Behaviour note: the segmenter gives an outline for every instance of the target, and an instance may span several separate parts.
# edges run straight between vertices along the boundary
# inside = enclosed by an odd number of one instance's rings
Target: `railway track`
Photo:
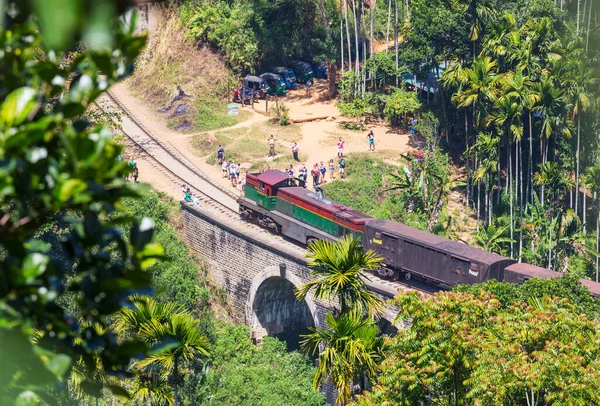
[[[114,94],[109,91],[104,93],[106,99],[125,113],[121,120],[123,132],[138,149],[147,157],[151,164],[173,182],[175,188],[180,184],[185,184],[197,191],[203,209],[213,210],[241,224],[250,231],[263,234],[270,234],[273,238],[277,238],[279,243],[298,253],[305,254],[305,248],[280,237],[274,235],[269,231],[250,223],[241,220],[236,195],[211,181],[209,177],[175,147],[170,143],[166,145],[153,135]],[[393,298],[399,291],[416,290],[424,294],[431,295],[431,292],[419,286],[412,286],[395,281],[384,280],[374,275],[370,275],[367,284],[371,290],[375,291],[384,297]],[[98,104],[99,108],[105,111],[102,105]]]
[[[112,93],[106,92],[106,100],[119,108],[125,113],[121,121],[123,132],[140,150],[144,155],[148,157],[152,165],[158,169],[169,179],[175,182],[174,186],[182,183],[188,185],[194,190],[198,192],[199,201],[206,207],[220,212],[230,217],[238,216],[237,196],[231,192],[214,183],[192,162],[171,145],[166,145],[155,137],[143,124],[139,122],[123,103]]]

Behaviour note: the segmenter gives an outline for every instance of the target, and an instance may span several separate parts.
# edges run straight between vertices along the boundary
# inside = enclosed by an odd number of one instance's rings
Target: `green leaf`
[[[26,255],[23,261],[22,269],[24,281],[27,283],[30,283],[46,271],[49,260],[47,256],[37,252]]]
[[[62,185],[59,194],[59,196],[62,201],[66,201],[73,196],[84,191],[87,188],[86,183],[79,179],[70,179]]]
[[[0,121],[7,127],[11,127],[19,125],[24,122],[33,111],[36,104],[36,93],[34,89],[30,87],[22,87],[10,93],[6,98],[0,110]]]
[[[80,15],[80,2],[76,0],[35,0],[33,4],[35,12],[39,20],[40,28],[47,46],[52,49],[60,50],[65,49],[69,42],[73,40],[75,31]]]
[[[32,391],[31,390],[27,390],[27,391],[22,392],[16,397],[14,405],[17,406],[34,406],[39,404],[39,399],[37,395]]]
[[[47,365],[47,367],[56,377],[60,378],[64,376],[69,369],[71,365],[71,358],[64,354],[57,354],[52,357],[50,361]]]

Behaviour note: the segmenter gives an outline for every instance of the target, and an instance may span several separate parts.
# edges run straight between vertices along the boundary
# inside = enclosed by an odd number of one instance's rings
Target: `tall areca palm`
[[[485,183],[485,221],[488,226],[492,223],[493,202],[492,196],[493,186],[493,173],[497,171],[499,159],[498,148],[500,138],[493,134],[489,133],[480,133],[475,143],[470,149],[469,153],[475,152],[481,158],[480,163],[473,175],[473,179],[480,184],[483,180]],[[478,220],[480,208],[478,203]],[[478,190],[478,201],[479,203],[479,194]]]
[[[313,388],[318,389],[322,382],[328,379],[332,380],[338,392],[336,402],[345,405],[351,398],[350,386],[356,378],[363,378],[370,379],[375,375],[378,366],[383,357],[384,344],[382,338],[378,336],[378,328],[372,319],[363,317],[363,313],[356,308],[336,318],[330,313],[325,316],[326,329],[310,328],[311,333],[303,336],[302,349],[314,355],[318,353],[319,364],[313,382]]]
[[[378,267],[382,259],[373,251],[364,251],[361,245],[360,240],[349,235],[343,237],[337,242],[322,240],[312,241],[308,247],[307,258],[311,260],[308,265],[310,269],[310,273],[315,279],[300,286],[296,291],[296,297],[303,301],[312,289],[316,298],[322,300],[328,300],[335,299],[339,300],[341,313],[345,313],[354,308],[361,312],[366,312],[370,315],[380,314],[383,309],[383,302],[377,295],[367,289],[365,282],[368,278],[367,273],[372,271]]]
[[[453,99],[459,107],[472,107],[474,115],[475,125],[477,128],[482,129],[486,122],[488,108],[492,105],[496,98],[497,82],[497,62],[488,57],[474,59],[471,68],[466,68],[465,73],[467,80],[468,86],[462,93],[454,94]]]
[[[548,263],[548,267],[551,267],[552,263],[552,250],[553,236],[552,232],[554,227],[553,223],[555,222],[556,218],[554,210],[554,203],[556,196],[560,196],[560,190],[566,191],[571,185],[571,178],[563,172],[564,171],[557,162],[547,162],[540,165],[539,170],[534,176],[534,183],[538,185],[546,185],[551,192],[550,195],[550,208],[549,213],[551,221],[551,225],[549,228],[549,240]]]
[[[588,59],[581,51],[574,56],[576,59],[570,77],[567,82],[570,95],[572,99],[572,115],[577,127],[576,131],[577,135],[576,148],[576,178],[575,188],[576,192],[575,201],[575,210],[577,215],[579,212],[579,182],[581,123],[581,115],[591,106],[591,89],[598,81],[595,70],[589,64]]]

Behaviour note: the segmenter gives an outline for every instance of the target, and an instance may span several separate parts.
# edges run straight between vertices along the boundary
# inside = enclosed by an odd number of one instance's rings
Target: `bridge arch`
[[[249,292],[246,310],[246,316],[247,324],[251,327],[253,338],[260,342],[265,336],[274,336],[287,342],[290,350],[297,349],[299,342],[299,335],[308,333],[308,327],[320,327],[320,314],[319,309],[311,295],[303,301],[299,301],[295,298],[294,289],[304,283],[298,276],[288,270],[284,263],[277,266],[269,266],[265,268],[257,275],[253,279]]]

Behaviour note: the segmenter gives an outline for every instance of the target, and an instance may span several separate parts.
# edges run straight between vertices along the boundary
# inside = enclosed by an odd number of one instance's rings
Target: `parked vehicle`
[[[265,80],[268,85],[268,95],[286,96],[286,87],[285,82],[278,74],[267,72],[260,75],[261,79]]]
[[[318,62],[314,62],[314,61],[311,63],[315,78],[322,78],[327,79],[328,77],[328,69],[326,64],[324,61]]]
[[[258,98],[265,98],[269,87],[266,81],[261,78],[256,76],[248,75],[243,80],[243,87],[252,91],[253,89],[256,95],[258,92]]]
[[[285,82],[286,90],[292,90],[297,88],[297,80],[293,70],[289,68],[281,67],[275,67],[271,70],[281,77]]]
[[[232,99],[233,102],[236,103],[251,104],[252,99],[252,95],[251,90],[246,88],[245,91],[242,87],[238,89],[234,89],[234,93]],[[258,94],[254,94],[254,102],[258,101]],[[244,92],[243,102],[241,95],[243,90]]]
[[[306,62],[300,61],[292,61],[289,66],[293,69],[297,79],[298,83],[305,83],[309,80],[313,80],[313,71],[311,65]]]

